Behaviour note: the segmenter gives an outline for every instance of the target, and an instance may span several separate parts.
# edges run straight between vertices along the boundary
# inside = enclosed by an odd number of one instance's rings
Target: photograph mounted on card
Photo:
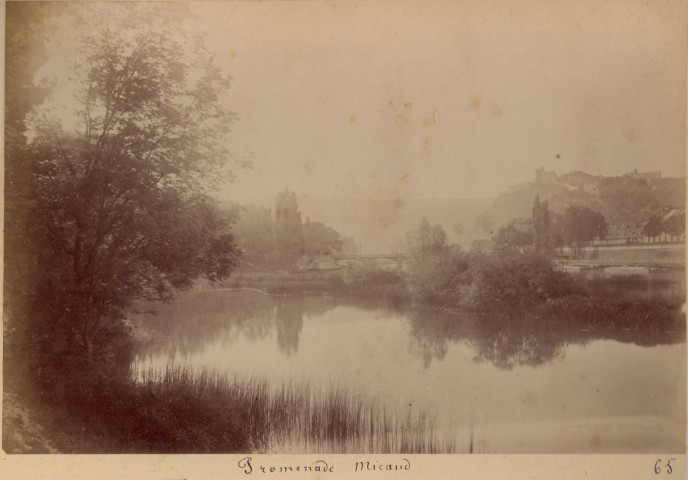
[[[7,2],[5,63],[3,451],[11,463],[20,454],[225,454],[222,470],[232,476],[278,473],[419,473],[437,453],[441,462],[467,462],[461,454],[654,454],[647,469],[680,470],[686,446],[685,229],[686,6],[681,2],[320,2]]]

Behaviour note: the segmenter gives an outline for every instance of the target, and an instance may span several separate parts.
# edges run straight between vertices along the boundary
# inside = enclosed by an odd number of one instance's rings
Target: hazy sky
[[[665,176],[685,176],[686,4],[682,1],[479,1],[474,2],[404,3],[244,2],[194,4],[194,9],[221,64],[235,78],[227,101],[240,118],[229,138],[232,150],[241,156],[252,155],[255,166],[251,171],[242,171],[224,194],[236,200],[271,196],[286,188],[311,196],[381,198],[453,198],[493,196],[514,182],[530,181],[539,165],[562,173],[577,169],[608,175],[622,174],[630,170],[662,170]]]

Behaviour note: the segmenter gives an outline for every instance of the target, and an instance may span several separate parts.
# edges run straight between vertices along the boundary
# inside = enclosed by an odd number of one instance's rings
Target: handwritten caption
[[[237,465],[240,471],[247,475],[254,474],[275,474],[293,472],[304,472],[335,473],[335,465],[331,464],[324,460],[317,460],[313,462],[309,462],[290,464],[281,463],[277,464],[269,464],[261,462],[249,456],[241,459]],[[387,462],[361,460],[349,465],[350,471],[357,472],[375,471],[380,472],[388,471],[392,472],[407,471],[411,469],[411,463],[407,458],[402,458],[397,461]]]

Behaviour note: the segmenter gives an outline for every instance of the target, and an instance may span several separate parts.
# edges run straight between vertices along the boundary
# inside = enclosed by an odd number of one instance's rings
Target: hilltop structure
[[[552,215],[562,215],[570,205],[582,206],[604,215],[607,225],[607,238],[595,240],[594,245],[602,246],[607,245],[612,246],[657,243],[675,243],[684,241],[686,183],[684,177],[663,177],[661,170],[640,172],[636,169],[623,175],[611,177],[591,174],[578,170],[559,175],[556,171],[542,167],[534,171],[534,181],[512,186],[501,194],[483,216],[491,221],[495,226],[511,225],[524,233],[533,231],[533,226],[528,222],[519,221],[531,208],[534,197],[547,202]]]
[[[620,177],[607,177],[599,175],[594,175],[578,170],[567,173],[560,176],[553,170],[546,170],[542,167],[535,171],[535,185],[538,187],[545,184],[553,184],[565,187],[571,191],[582,191],[597,196],[601,194],[603,184],[613,182],[622,182],[626,179],[639,179],[646,185],[656,189],[665,186],[675,186],[685,180],[678,177],[662,178],[662,172],[658,171],[640,172],[636,169],[627,173]],[[521,184],[513,187],[521,187],[528,184]]]

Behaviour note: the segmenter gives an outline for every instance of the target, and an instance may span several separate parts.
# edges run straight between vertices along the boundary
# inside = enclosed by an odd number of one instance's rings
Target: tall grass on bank
[[[225,452],[234,451],[247,451],[277,453],[305,452],[310,453],[454,453],[457,446],[451,435],[439,431],[431,417],[423,412],[401,416],[384,404],[351,394],[343,387],[334,387],[324,390],[312,389],[309,383],[284,383],[276,389],[271,389],[265,380],[234,378],[207,372],[195,373],[185,367],[171,367],[161,371],[139,371],[137,380],[132,386],[142,398],[156,400],[143,408],[155,409],[154,420],[172,431],[178,440],[169,449],[180,452],[193,451]],[[226,424],[224,415],[237,418],[236,431],[242,435],[241,448],[236,447],[223,429]],[[205,406],[204,414],[199,418],[195,405],[200,403]],[[166,408],[171,402],[175,408]]]

